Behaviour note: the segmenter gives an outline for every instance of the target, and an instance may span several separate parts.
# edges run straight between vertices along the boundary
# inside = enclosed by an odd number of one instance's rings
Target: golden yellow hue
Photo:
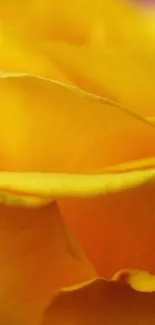
[[[48,39],[65,40],[65,41],[80,45],[86,44],[90,45],[115,44],[116,47],[123,44],[127,45],[141,43],[142,38],[148,39],[146,38],[152,33],[143,14],[137,11],[128,3],[126,3],[122,0],[114,0],[104,1],[100,0],[89,2],[86,0],[75,0],[74,2],[70,0],[56,1],[55,2],[39,0],[23,1],[21,4],[20,0],[7,0],[1,3],[0,17],[3,22],[7,22],[11,26],[15,26],[40,39]],[[120,16],[122,20],[120,22]]]
[[[146,12],[128,1],[120,0],[99,0],[93,1],[83,0],[39,1],[0,0],[0,173],[0,325],[13,325],[155,325],[155,319],[155,180],[155,68],[154,23]]]
[[[19,205],[18,198],[21,194],[21,203],[25,204],[24,203],[24,194],[25,196],[26,206],[29,199],[31,206],[31,201],[34,197],[34,205],[40,205],[42,200],[43,204],[47,201],[53,200],[53,198],[64,197],[96,197],[113,193],[117,193],[126,190],[132,189],[143,185],[144,184],[152,181],[155,182],[155,169],[149,169],[151,170],[142,171],[121,173],[111,174],[86,175],[74,174],[53,174],[49,173],[45,174],[41,173],[22,173],[0,172],[0,186],[2,197],[10,197],[10,199],[6,204],[11,205],[11,197],[14,204],[14,198],[18,197],[17,198],[17,203],[15,199],[15,204]]]
[[[154,144],[155,136],[154,126],[146,123],[140,119],[135,118],[115,105],[108,103],[103,99],[86,94],[75,88],[65,86],[49,80],[30,76],[11,75],[5,76],[0,77],[0,106],[4,108],[0,113],[0,136],[1,156],[0,167],[1,171],[22,172],[82,173],[93,173],[97,170],[116,165],[146,158],[153,158],[155,153],[155,148]]]
[[[60,42],[48,42],[44,43],[45,52],[48,58],[57,65],[57,67],[63,71],[72,81],[74,83],[85,90],[111,99],[121,104],[133,112],[146,117],[149,116],[155,116],[154,100],[155,78],[155,48],[151,47],[152,53],[151,53],[145,49],[146,45],[145,43],[139,48],[132,48],[121,50],[114,50],[114,49],[98,51],[93,48],[83,47],[79,47],[76,45]]]
[[[30,38],[30,36],[23,35],[19,30],[11,28],[7,26],[2,24],[0,27],[0,37],[1,41],[0,54],[0,69],[3,71],[15,73],[22,72],[28,73],[45,77],[51,77],[57,80],[68,83],[69,79],[62,74],[64,73],[59,70],[45,55],[41,48],[39,48],[38,44],[35,40]]]
[[[76,1],[66,0],[55,2],[39,0],[23,1],[21,5],[19,0],[9,1],[7,0],[0,5],[0,13],[1,25],[0,31],[1,41],[0,62],[2,70],[17,72],[26,72],[52,78],[52,79],[76,85],[83,89],[112,99],[123,105],[131,111],[143,115],[147,114],[155,116],[155,112],[153,103],[155,82],[154,73],[155,65],[154,28],[150,17],[130,3],[123,0],[114,0],[104,1],[100,0],[94,1],[88,4],[87,0],[81,1]]]
[[[33,205],[45,204],[51,200],[57,200],[61,212],[69,227],[75,234],[87,255],[98,272],[90,271],[90,277],[104,276],[110,278],[121,269],[134,268],[155,272],[154,267],[154,219],[155,159],[155,133],[153,125],[141,119],[137,119],[115,104],[103,98],[91,95],[75,88],[43,78],[33,77],[29,75],[9,74],[2,74],[0,79],[1,91],[0,101],[3,108],[1,112],[1,162],[0,185],[3,196],[3,204],[29,205],[33,194]],[[45,223],[46,207],[36,209],[2,208],[1,213],[2,230],[7,221],[6,231],[0,234],[4,240],[0,248],[1,255],[5,246],[6,264],[8,268],[16,270],[19,290],[14,289],[18,298],[13,309],[8,303],[2,304],[3,311],[0,315],[5,318],[5,309],[9,310],[8,316],[8,325],[11,319],[15,319],[17,323],[25,319],[25,324],[37,324],[37,320],[43,318],[43,323],[56,321],[54,325],[60,322],[59,315],[63,315],[63,320],[67,322],[64,317],[73,317],[74,322],[82,322],[83,316],[82,307],[77,305],[74,299],[75,314],[66,316],[54,307],[55,303],[50,302],[53,296],[53,283],[49,280],[58,281],[58,286],[54,292],[58,294],[62,287],[66,287],[80,283],[84,289],[79,288],[79,293],[85,294],[85,286],[82,282],[88,280],[89,272],[80,281],[78,277],[71,283],[67,283],[67,277],[62,284],[62,267],[64,276],[77,276],[70,266],[70,273],[64,269],[64,265],[60,266],[60,274],[53,273],[53,267],[58,268],[58,253],[51,233],[51,243],[46,242],[44,251],[51,249],[46,257],[47,263],[51,262],[52,267],[48,264],[44,269],[45,275],[41,274],[40,283],[46,290],[44,296],[41,288],[32,284],[34,280],[34,264],[30,262],[28,283],[25,266],[22,272],[21,262],[15,263],[16,259],[11,260],[7,247],[12,247],[12,238],[14,231],[7,220],[11,214],[12,225],[19,226],[16,221],[18,214],[21,218],[21,227],[31,229],[30,219],[37,214],[37,219]],[[3,283],[6,300],[8,296],[7,287],[10,282],[10,274],[6,273]],[[42,256],[34,251],[33,260],[35,255],[39,256],[35,265],[36,270],[40,268],[43,263]],[[140,289],[145,287],[141,284],[134,286],[135,277],[126,278],[126,282],[131,283],[131,287]],[[23,306],[20,291],[25,299],[29,293],[30,303]],[[107,318],[104,308],[98,319],[98,324]],[[135,314],[141,300],[140,295],[136,294]],[[144,291],[149,291],[154,288],[149,279]],[[12,272],[11,278],[16,288],[16,275]],[[57,256],[55,263],[50,256],[53,250]],[[28,231],[25,239],[28,246],[31,242]],[[96,303],[91,323],[96,320]],[[43,239],[48,233],[39,234],[37,229],[37,235]],[[95,299],[101,299],[101,295],[93,292]],[[47,212],[53,219],[53,212],[47,208]],[[23,214],[27,214],[26,225],[23,224],[24,220]],[[18,256],[17,248],[13,246],[14,254]],[[25,248],[20,257],[26,258]],[[118,324],[125,319],[118,316]],[[38,291],[43,300],[38,302]],[[145,314],[149,315],[150,310],[147,306]],[[94,310],[89,301],[90,310]],[[112,323],[113,319],[109,317],[108,321]],[[108,288],[106,295],[111,294]],[[27,290],[21,286],[26,284]],[[50,304],[49,312],[45,312]],[[20,233],[17,227],[16,234]],[[45,283],[47,278],[47,290]],[[143,312],[139,317],[143,318]],[[143,277],[140,272],[139,278]],[[35,243],[36,238],[33,234]]]

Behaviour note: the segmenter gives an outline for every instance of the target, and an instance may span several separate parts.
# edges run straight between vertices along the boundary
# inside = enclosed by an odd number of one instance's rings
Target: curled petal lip
[[[103,278],[101,277],[97,277],[95,278],[73,286],[61,288],[59,293],[61,294],[79,290],[92,284],[97,282],[99,283],[103,281],[107,282],[108,283],[123,283],[131,287],[133,290],[141,292],[155,292],[155,275],[152,274],[146,271],[125,269],[118,272],[114,274],[114,276],[110,279]]]
[[[30,199],[36,200],[34,204],[38,204],[42,203],[42,199],[46,201],[56,197],[69,196],[77,196],[82,197],[93,196],[97,196],[109,193],[121,191],[128,188],[132,188],[144,183],[154,178],[155,159],[153,158],[143,160],[130,162],[129,164],[116,165],[98,170],[92,170],[92,172],[87,175],[82,174],[54,173],[55,172],[47,173],[31,173],[20,173],[5,172],[0,171],[0,186],[3,196],[12,195],[31,196]],[[81,90],[73,86],[68,85],[45,78],[22,73],[6,73],[2,71],[0,77],[2,79],[11,78],[16,79],[25,78],[36,79],[55,84],[55,85],[63,87],[73,92],[82,98],[89,98],[96,101],[101,101],[104,103],[110,104],[118,109],[123,110],[126,114],[133,115],[133,114],[124,108],[113,102],[108,99],[98,96],[96,96]],[[134,117],[153,128],[155,127],[150,121],[138,115],[134,115]],[[8,200],[9,204],[12,201]],[[41,201],[37,200],[40,198]]]
[[[8,149],[11,159],[7,159],[9,172],[0,172],[2,194],[7,195],[6,204],[12,204],[8,195],[16,196],[22,196],[22,204],[27,206],[32,205],[32,195],[34,199],[33,206],[44,204],[59,197],[58,203],[65,218],[65,208],[61,203],[61,197],[86,197],[103,195],[107,193],[117,193],[113,197],[117,196],[118,191],[123,191],[120,196],[127,192],[135,192],[123,190],[138,187],[138,192],[148,181],[151,193],[151,208],[153,204],[153,194],[151,190],[154,186],[154,153],[154,145],[155,133],[154,126],[146,123],[145,120],[137,120],[124,112],[120,108],[105,104],[105,98],[101,104],[102,98],[90,95],[74,87],[63,85],[47,79],[30,76],[15,75],[10,78],[3,74],[0,80],[4,91],[2,95],[2,103],[5,123],[2,124],[2,131],[6,137],[8,148],[2,137],[2,155],[7,153]],[[72,168],[73,164],[78,162],[72,161],[73,151],[77,159],[82,156],[83,161],[78,170]],[[20,140],[19,136],[23,130],[18,127],[20,120],[25,132],[24,142]],[[117,165],[131,160],[134,165],[123,168]],[[9,121],[10,128],[15,134],[7,133],[3,125]],[[130,265],[124,264],[116,265],[112,273]],[[122,206],[121,202],[122,209],[130,209],[130,199],[126,198],[126,206]],[[16,129],[12,127],[13,112],[17,113],[15,121]],[[63,145],[66,145],[67,137],[67,149],[70,156],[69,160],[65,149],[62,154]],[[14,143],[19,142],[17,149],[10,145],[13,136]],[[124,240],[124,229],[119,229],[122,235],[119,240]],[[21,155],[16,161],[12,160],[21,150]],[[8,121],[8,110],[11,109],[12,118]],[[42,160],[42,166],[37,166],[38,158]],[[62,160],[67,167],[63,173],[62,166]],[[56,170],[54,170],[53,163],[56,155]],[[136,135],[137,146],[132,147]],[[18,115],[22,110],[23,115],[21,121]],[[146,269],[151,270],[150,259]],[[116,153],[115,163],[113,151],[119,149]],[[140,264],[132,264],[131,267],[139,267]],[[49,173],[46,163],[49,158]],[[75,142],[71,139],[70,134],[74,135]],[[120,141],[124,141],[121,148],[119,148]],[[147,210],[147,196],[144,205]],[[20,165],[25,162],[25,170]],[[125,159],[121,160],[124,155],[124,149],[126,153]],[[21,205],[18,199],[14,204]],[[110,273],[101,273],[111,277]],[[79,149],[78,156],[76,152],[75,148]],[[49,146],[48,138],[53,146]],[[147,229],[147,237],[151,230]],[[12,161],[17,164],[15,169]],[[7,99],[4,95],[10,93]],[[40,174],[33,174],[31,171],[37,172]],[[30,150],[30,157],[26,155]],[[43,202],[36,202],[39,198]],[[77,207],[74,215],[76,219]],[[137,228],[134,233],[136,239]],[[106,119],[109,125],[104,124]],[[62,131],[59,143],[60,130]],[[115,172],[109,169],[116,168]],[[104,155],[108,148],[106,158]],[[153,241],[152,235],[151,237],[149,242]],[[100,212],[104,213],[101,206]],[[41,95],[38,99],[38,91]],[[33,147],[30,146],[33,139]],[[29,200],[25,203],[25,197]],[[142,229],[146,232],[146,226]],[[128,238],[131,235],[127,231]],[[58,158],[60,163],[57,167]],[[71,203],[68,199],[70,209]],[[138,158],[141,163],[138,165]],[[131,224],[131,231],[134,225]],[[118,117],[118,123],[115,122]],[[112,135],[112,141],[109,140]],[[51,123],[53,121],[53,129]],[[22,173],[26,171],[30,173]]]
[[[79,285],[61,289],[57,296],[53,299],[44,314],[42,325],[51,324],[53,320],[55,324],[68,324],[69,321],[73,324],[89,324],[93,325],[95,324],[99,325],[104,323],[109,324],[132,324],[136,325],[138,321],[141,324],[154,324],[155,316],[154,308],[155,294],[155,277],[146,272],[128,270],[124,270],[119,274],[115,275],[110,281],[103,278],[97,278],[83,283]],[[144,287],[144,283],[147,278],[148,289],[142,290],[140,289]],[[138,285],[138,290],[136,289],[136,285]],[[135,278],[135,273],[136,275],[136,281]]]
[[[1,84],[1,104],[3,108],[1,111],[1,153],[3,157],[1,160],[1,170],[14,171],[52,172],[81,173],[90,173],[95,170],[133,160],[148,158],[154,156],[154,147],[153,143],[155,136],[154,126],[138,115],[137,120],[132,114],[128,114],[124,109],[104,98],[93,96],[80,90],[80,89],[57,83],[51,80],[27,75],[17,77],[14,75],[10,78],[2,73]],[[137,146],[132,144],[135,139],[136,135]],[[49,147],[48,138],[51,144]],[[67,155],[71,159],[66,159]],[[8,128],[3,127],[7,124]],[[39,91],[40,97],[37,96]]]
[[[50,197],[66,194],[64,187],[68,189],[67,195],[73,195],[74,190],[76,196],[95,195],[95,190],[99,196],[98,189],[103,194],[128,188],[138,186],[146,182],[154,181],[155,175],[155,169],[150,168],[145,171],[128,172],[123,174],[104,175],[104,179],[100,189],[100,184],[99,180],[102,181],[103,180],[102,175],[89,175],[85,176],[81,175],[77,175],[47,174],[32,174],[0,173],[0,180],[2,180],[2,191],[11,193],[15,193],[24,195],[27,194],[32,194],[36,193],[39,189],[39,196],[45,195],[48,200],[49,194],[45,193],[45,187],[47,190],[47,186],[46,179],[48,178],[49,185],[53,185],[53,180],[51,181],[50,177],[55,178],[54,184],[57,184],[61,187],[57,189],[54,185],[54,189],[50,190]],[[144,291],[140,289],[142,288],[136,286],[134,281],[137,276],[137,273],[132,273],[130,276],[126,271],[122,274],[117,277],[122,280],[124,276],[127,283],[131,285],[131,287],[138,291]],[[115,283],[115,278],[111,282],[103,279],[94,279],[94,280],[85,284],[84,287],[96,285],[99,281],[99,284],[106,282]],[[83,288],[73,288],[62,289],[60,295],[66,294],[70,291],[83,290]],[[152,288],[149,280],[149,291],[155,291],[154,282],[152,284]],[[85,190],[81,184],[85,185],[85,180],[88,179],[87,187]],[[74,181],[74,188],[71,186]],[[148,122],[152,125],[152,120]],[[35,182],[39,184],[35,187]],[[24,178],[25,176],[26,183],[24,183]],[[60,176],[60,182],[57,181]],[[105,186],[107,181],[108,186],[109,187]],[[77,183],[74,177],[78,180]],[[56,193],[53,193],[55,189]],[[44,181],[46,184],[43,185]],[[40,180],[43,179],[43,182]],[[84,194],[81,192],[84,191]],[[30,178],[26,177],[30,176]],[[63,185],[68,184],[65,186]],[[58,297],[59,300],[59,294]]]
[[[113,276],[112,280],[117,281],[121,281],[127,284],[133,289],[137,291],[144,292],[155,292],[155,275],[145,271],[135,270],[122,270],[118,272]]]
[[[149,168],[146,171],[142,170],[111,174],[96,175],[50,174],[44,174],[22,173],[0,172],[0,186],[4,192],[19,193],[23,195],[25,194],[36,194],[42,197],[43,195],[47,199],[51,198],[65,195],[70,196],[80,196],[101,195],[139,186],[150,181],[155,181],[155,168]],[[104,285],[115,285],[117,279],[119,283],[118,286],[122,287],[122,282],[125,278],[125,286],[129,286],[136,291],[141,291],[146,293],[155,291],[154,277],[145,272],[144,273],[135,271],[124,271],[112,277],[114,278],[110,281],[103,279],[95,279],[82,284],[78,287],[73,287],[62,289],[53,302],[50,308],[50,315],[52,309],[64,299],[69,298],[69,307],[70,305],[70,295],[85,291],[89,287],[93,288],[97,286],[101,286],[101,293],[100,298],[102,298],[102,287],[104,290]],[[100,317],[104,320],[104,314]],[[50,187],[46,187],[48,183]],[[154,161],[152,166],[154,167]]]
[[[151,169],[143,171],[136,171],[124,173],[95,175],[87,175],[57,174],[41,173],[43,174],[35,173],[22,173],[0,172],[0,191],[7,196],[12,195],[16,197],[25,195],[35,199],[45,199],[45,202],[49,201],[54,198],[63,197],[94,197],[114,193],[128,189],[131,189],[142,185],[150,181],[155,182],[155,169]],[[36,200],[36,205],[41,202]]]

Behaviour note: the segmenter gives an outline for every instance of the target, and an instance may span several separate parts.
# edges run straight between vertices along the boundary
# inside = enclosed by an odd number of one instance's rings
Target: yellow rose
[[[1,47],[0,52],[1,70],[17,72],[25,72],[76,85],[85,90],[111,99],[120,103],[131,111],[140,114],[154,115],[154,90],[155,84],[154,75],[155,63],[154,56],[155,50],[154,41],[155,35],[152,20],[144,11],[138,10],[132,2],[121,0],[112,0],[106,1],[101,0],[91,1],[91,5],[87,0],[67,0],[51,2],[50,0],[37,0],[25,1],[13,0],[9,1],[7,0],[0,5],[1,31]]]
[[[153,46],[150,41],[154,38],[147,20],[138,12],[117,1],[111,1],[109,5],[94,2],[89,6],[81,2],[71,3],[54,4],[31,1],[28,8],[17,1],[5,2],[0,8],[1,22],[2,50],[0,56],[1,67],[0,88],[0,155],[0,202],[0,284],[1,288],[0,305],[0,323],[8,325],[101,325],[105,323],[109,325],[155,325],[155,261],[154,256],[155,242],[154,238],[155,220],[155,175],[154,82],[153,66],[154,68]],[[115,5],[115,14],[126,23],[125,31],[118,22],[108,14]],[[135,18],[131,24],[130,17]],[[132,33],[136,29],[137,35]]]

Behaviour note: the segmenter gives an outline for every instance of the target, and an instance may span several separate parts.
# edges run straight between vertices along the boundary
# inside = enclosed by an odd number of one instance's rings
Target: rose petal
[[[154,124],[155,124],[155,117],[154,116],[152,117],[147,118],[147,120]]]
[[[112,166],[116,163],[154,156],[154,140],[155,135],[154,128],[140,120],[137,120],[116,107],[105,104],[104,99],[95,98],[76,89],[70,88],[45,80],[29,76],[13,77],[1,78],[1,107],[3,107],[1,122],[1,151],[3,167],[11,171],[16,170],[38,171],[43,172],[51,171],[93,173],[95,169]],[[152,232],[154,228],[153,220],[148,226],[146,222],[146,210],[151,219],[153,209],[149,212],[147,204],[150,210],[154,208],[154,190],[145,188],[143,204],[138,207],[136,202],[141,199],[141,189],[138,196],[131,194],[131,198],[125,192],[119,196],[115,196],[116,201],[112,204],[111,196],[103,198],[107,205],[105,209],[102,199],[99,203],[85,201],[86,209],[81,206],[81,202],[76,201],[71,216],[71,202],[67,202],[65,219],[74,218],[72,229],[76,226],[76,231],[88,231],[88,221],[93,218],[92,233],[89,237],[85,236],[83,246],[102,274],[109,276],[123,267],[131,267],[131,259],[126,261],[126,253],[123,246],[122,255],[119,260],[111,259],[113,265],[108,266],[107,260],[101,265],[101,257],[95,252],[100,251],[101,245],[97,243],[100,238],[103,240],[102,244],[103,258],[107,258],[106,247],[113,251],[110,234],[116,235],[116,248],[127,240],[129,252],[133,255],[131,243],[136,246],[126,227],[126,220],[119,223],[117,218],[123,218],[124,212],[128,213],[128,221],[131,231],[135,229],[134,235],[137,241],[140,214],[144,212],[144,228],[148,241],[148,249],[153,246],[154,241],[149,226]],[[153,259],[148,257],[147,249],[147,259],[137,258],[137,249],[133,261],[133,268],[140,266],[149,270],[154,270]],[[144,249],[143,237],[138,243],[139,247],[138,254]],[[134,204],[136,219],[138,214],[136,229],[133,218],[130,225],[130,216],[134,215]],[[64,184],[57,182],[62,192],[66,194]],[[78,190],[82,193],[85,177],[79,185]],[[94,251],[90,254],[90,245],[93,245],[93,233],[95,240]],[[103,229],[107,229],[108,241],[104,246],[106,238],[103,234]],[[118,184],[114,183],[112,178],[112,189],[119,190]],[[71,196],[75,185],[71,178],[72,186],[69,190]],[[112,219],[116,215],[114,228],[113,220],[109,219],[109,212]],[[101,185],[107,188],[103,176]],[[85,225],[83,225],[84,220],[83,216],[88,218]],[[120,232],[114,231],[121,225]],[[108,219],[109,225],[103,225]],[[60,208],[65,212],[65,206]],[[76,225],[77,217],[80,223]],[[88,195],[89,186],[85,194]],[[116,234],[119,234],[118,243]],[[93,216],[99,215],[97,219]],[[122,205],[122,198],[125,205]]]
[[[149,44],[142,46],[136,50],[120,51],[116,51],[112,50],[108,51],[95,51],[91,48],[81,47],[59,42],[49,42],[43,44],[44,51],[46,51],[48,59],[51,59],[72,81],[74,83],[84,90],[103,96],[116,101],[128,108],[130,111],[135,112],[142,116],[155,115],[154,100],[155,76],[154,78],[155,63],[154,56],[155,50],[151,45],[152,52],[148,50],[146,51],[145,47],[149,48]]]
[[[74,197],[86,198],[91,197],[99,197],[110,194],[118,193],[127,190],[136,188],[151,182],[155,182],[155,169],[147,169],[149,170],[136,171],[124,173],[109,173],[93,175],[67,174],[23,173],[0,172],[0,200],[2,204],[9,205],[19,205],[38,206],[47,204],[55,198],[69,197],[73,198]]]
[[[145,271],[133,270],[124,270],[119,272],[114,275],[113,280],[118,281],[123,281],[129,285],[135,290],[141,292],[155,292],[155,276]]]
[[[139,324],[144,325],[153,325],[155,321],[155,311],[154,307],[155,303],[155,292],[149,293],[136,292],[132,289],[122,280],[117,282],[113,281],[107,281],[103,279],[97,279],[93,281],[84,284],[80,287],[63,290],[46,311],[42,325],[61,325],[61,324],[65,325],[69,324],[76,325],[103,325],[101,324],[112,325],[114,324],[119,325],[135,325]],[[150,287],[152,282],[153,289],[155,280],[150,278]],[[140,271],[138,276],[141,276]]]
[[[69,79],[45,56],[40,49],[39,45],[33,40],[28,37],[24,34],[17,30],[10,28],[3,24],[0,27],[0,37],[1,41],[0,46],[0,70],[18,73],[19,72],[24,73],[22,72],[34,74],[44,77],[50,77],[58,81],[69,83]]]
[[[103,1],[99,0],[90,2],[87,0],[76,0],[73,2],[70,0],[65,0],[61,2],[55,2],[39,0],[40,1],[31,0],[31,2],[23,1],[22,3],[18,0],[4,1],[0,5],[0,17],[2,21],[7,21],[7,23],[24,29],[29,33],[40,39],[55,39],[64,40],[78,45],[89,44],[102,47],[107,41],[115,45],[125,43],[134,44],[141,39],[145,37],[146,31],[145,21],[144,17],[141,17],[140,12],[131,7],[129,3],[121,0],[115,0]]]
[[[0,205],[0,263],[1,267],[0,272],[0,285],[1,289],[0,298],[0,323],[22,325],[34,325],[38,324],[43,311],[46,307],[52,297],[61,287],[73,285],[93,278],[96,274],[93,268],[86,258],[81,250],[66,228],[57,207],[55,203],[48,206],[38,209],[7,208]]]
[[[77,198],[71,199],[59,199],[59,205],[64,218],[67,222],[70,228],[82,246],[88,257],[95,267],[99,275],[110,278],[115,273],[120,270],[129,268],[145,270],[155,274],[155,257],[154,259],[155,243],[154,231],[155,229],[155,182],[153,181],[142,185],[136,188],[128,189],[115,193],[108,194],[98,198],[92,197],[83,199]],[[129,174],[132,179],[132,171]]]
[[[0,170],[21,172],[22,171],[30,172],[91,173],[96,170],[137,159],[152,158],[155,156],[155,132],[154,127],[135,118],[124,111],[105,100],[88,95],[75,88],[70,88],[51,81],[30,76],[17,76],[2,76],[0,79],[0,107],[2,108],[0,112]]]

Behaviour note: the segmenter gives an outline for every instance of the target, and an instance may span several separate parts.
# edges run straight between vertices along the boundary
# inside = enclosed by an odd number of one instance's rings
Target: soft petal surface
[[[111,325],[115,324],[118,325],[135,325],[139,324],[144,325],[153,325],[155,321],[155,292],[150,293],[146,292],[136,292],[122,279],[116,282],[114,281],[108,281],[101,279],[97,279],[80,287],[63,290],[47,310],[42,325],[66,325],[70,324],[75,325],[103,325],[101,324]],[[150,278],[150,286],[154,287],[155,280]],[[141,286],[141,275],[139,271],[137,283],[138,281]]]
[[[49,303],[55,293],[62,287],[74,285],[93,278],[96,274],[93,268],[84,255],[81,250],[67,230],[55,203],[50,204],[52,205],[38,209],[8,208],[0,205],[0,263],[1,267],[0,272],[0,285],[1,289],[0,296],[0,323],[8,325],[12,324],[21,325],[38,325],[42,316],[43,311]]]
[[[147,120],[154,124],[155,124],[155,117],[153,116],[148,118],[147,119]]]
[[[87,175],[81,174],[37,173],[30,173],[0,172],[0,198],[2,203],[8,205],[14,204],[17,205],[26,203],[24,199],[34,206],[41,203],[46,204],[55,198],[68,197],[78,197],[83,198],[104,196],[105,195],[118,193],[127,190],[136,188],[154,181],[155,175],[155,169],[151,168],[143,170],[116,173],[115,172],[109,173],[103,172],[103,174],[95,174]]]
[[[0,79],[1,89],[0,103],[2,108],[0,121],[1,125],[1,134],[0,153],[2,158],[1,163],[1,170],[13,172],[14,171],[63,173],[94,174],[105,168],[116,167],[116,164],[132,162],[146,158],[146,163],[145,167],[147,170],[147,158],[151,160],[154,168],[155,145],[155,130],[153,126],[128,114],[124,111],[100,98],[93,97],[75,88],[69,88],[51,81],[29,76],[5,76]],[[146,180],[144,185],[140,182],[138,187],[133,190],[134,184],[120,192],[118,184],[122,182],[123,178],[117,184],[113,182],[111,186],[115,193],[105,195],[101,198],[65,200],[59,202],[62,213],[97,269],[104,276],[111,276],[117,271],[123,268],[142,268],[154,272],[154,262],[153,258],[154,250],[154,182],[147,184]],[[61,193],[76,196],[74,182],[71,176],[69,192],[65,192],[68,183],[57,182],[57,191],[54,195]],[[104,185],[104,191],[107,186],[102,175],[103,182],[96,183],[96,191]],[[77,187],[82,194],[83,185],[86,181],[84,177]],[[133,176],[132,171],[129,175],[132,184]],[[90,192],[85,191],[85,195],[89,196]],[[2,185],[7,185],[3,180]]]
[[[60,209],[71,230],[76,236],[90,260],[94,265],[101,276],[111,277],[119,270],[128,268],[139,269],[149,271],[155,274],[155,257],[154,259],[155,243],[154,233],[155,227],[155,178],[151,181],[134,189],[128,189],[105,195],[101,197],[80,199],[81,198],[67,199],[59,200]],[[129,176],[132,178],[132,171]]]
[[[103,1],[99,0],[90,2],[87,0],[78,0],[74,1],[69,0],[53,2],[49,0],[45,1],[41,0],[34,0],[29,2],[25,1],[21,2],[18,0],[7,0],[0,3],[0,16],[1,20],[9,24],[20,28],[40,39],[57,39],[81,45],[86,44],[102,47],[106,44],[110,43],[118,46],[118,44],[136,44],[137,40],[140,41],[152,32],[147,26],[147,22],[140,12],[130,5],[130,3],[123,0],[115,0]]]
[[[102,174],[94,174],[90,175],[76,174],[32,173],[0,172],[0,200],[1,204],[12,206],[40,206],[45,205],[54,200],[54,198],[70,197],[83,198],[99,197],[111,194],[119,193],[130,189],[131,190],[139,187],[154,181],[155,175],[155,169],[147,167],[146,170],[131,171],[125,172],[119,170],[118,174],[114,169],[111,173],[106,173],[106,169]]]
[[[0,27],[0,71],[16,72],[14,73],[23,72],[30,73],[36,75],[44,77],[49,77],[58,81],[69,83],[68,79],[44,54],[40,48],[39,44],[33,39],[29,36],[27,36],[19,31],[20,30],[9,27],[5,24],[1,24]]]
[[[47,80],[30,76],[21,76],[12,75],[0,77],[0,154],[1,158],[0,165],[0,170],[11,171],[42,172],[91,173],[96,170],[122,163],[147,158],[153,158],[155,155],[155,127],[140,119],[137,119],[122,109],[104,99],[94,97],[75,88],[72,88]]]
[[[152,19],[147,17],[143,12],[129,2],[118,0],[103,1],[99,0],[90,3],[86,0],[83,2],[75,0],[74,4],[69,0],[54,3],[50,1],[38,1],[22,2],[22,7],[18,0],[11,1],[7,1],[0,4],[1,22],[1,68],[8,71],[27,72],[37,74],[71,84],[74,83],[83,89],[103,96],[107,96],[125,106],[133,112],[137,112],[141,115],[146,115],[146,109],[148,114],[154,115],[154,75],[153,73],[155,64],[154,55],[155,51],[153,46],[155,35]],[[17,28],[18,32],[10,32],[7,25]],[[21,35],[18,35],[20,30]]]
[[[106,97],[119,103],[127,108],[132,112],[136,113],[142,116],[155,115],[154,100],[155,76],[154,78],[155,66],[155,50],[154,46],[149,44],[133,48],[127,49],[122,51],[118,50],[117,51],[105,49],[100,51],[89,47],[79,47],[75,45],[59,42],[49,42],[43,44],[44,51],[47,53],[47,58],[56,64],[58,68],[62,70],[72,81],[74,83],[84,90]]]

